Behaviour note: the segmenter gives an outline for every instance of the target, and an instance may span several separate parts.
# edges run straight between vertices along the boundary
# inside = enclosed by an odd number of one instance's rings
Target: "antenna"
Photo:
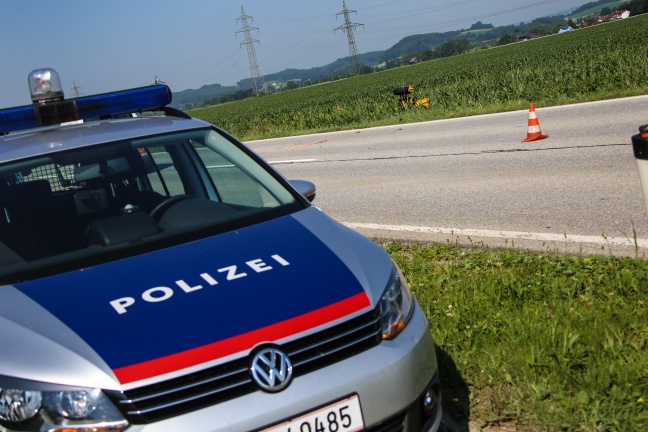
[[[251,16],[246,15],[243,6],[241,6],[241,16],[237,20],[242,22],[242,29],[235,31],[236,34],[243,32],[245,36],[245,40],[240,45],[246,44],[249,61],[252,81],[254,89],[255,95],[258,96],[260,91],[262,92],[265,84],[262,76],[260,70],[254,46],[255,43],[261,43],[259,41],[251,37],[251,31],[255,30],[258,31],[258,28],[249,26],[247,21],[248,19],[253,20]]]
[[[364,26],[364,24],[352,23],[349,15],[353,13],[357,14],[357,11],[347,9],[345,0],[343,0],[343,11],[336,14],[336,20],[338,15],[344,15],[345,24],[334,29],[334,31],[341,30],[347,34],[349,49],[349,54],[351,61],[351,73],[358,76],[362,70],[362,65],[360,62],[353,31],[357,27]]]

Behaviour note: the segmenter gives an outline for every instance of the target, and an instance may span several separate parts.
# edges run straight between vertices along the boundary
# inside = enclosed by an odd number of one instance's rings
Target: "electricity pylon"
[[[348,9],[344,0],[343,1],[343,11],[336,14],[336,20],[338,15],[344,15],[345,24],[334,29],[334,31],[340,30],[346,33],[349,47],[349,54],[351,61],[351,73],[354,75],[359,75],[363,69],[359,59],[353,31],[356,28],[365,25],[356,23],[352,23],[350,19],[350,14],[354,13],[357,14],[357,11]]]
[[[81,87],[77,85],[75,81],[73,81],[73,85],[71,89],[73,94],[73,98],[77,98],[83,95],[84,94],[80,92]]]
[[[251,37],[251,32],[255,30],[258,31],[259,29],[255,27],[250,27],[248,24],[248,19],[252,20],[253,18],[245,14],[243,6],[241,6],[241,16],[237,20],[242,22],[242,29],[236,31],[235,34],[244,33],[245,39],[240,45],[246,45],[248,55],[252,81],[255,94],[257,97],[261,91],[262,92],[265,84],[259,66],[254,46],[255,43],[261,43],[259,41]]]

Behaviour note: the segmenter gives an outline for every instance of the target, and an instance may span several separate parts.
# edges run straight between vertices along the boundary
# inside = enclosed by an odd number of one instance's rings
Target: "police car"
[[[409,292],[405,279],[386,252],[369,240],[335,222],[311,204],[316,192],[312,182],[286,180],[251,150],[219,128],[170,107],[171,93],[167,86],[159,85],[65,100],[59,76],[52,69],[38,69],[28,76],[33,104],[0,111],[0,431],[255,431],[318,432],[438,430],[441,414],[439,381],[434,347],[424,315]]]

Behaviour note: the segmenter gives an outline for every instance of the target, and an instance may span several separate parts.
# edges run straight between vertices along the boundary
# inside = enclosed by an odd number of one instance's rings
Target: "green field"
[[[605,431],[636,432],[648,430],[648,261],[640,259],[605,257],[576,257],[560,255],[546,255],[509,249],[463,248],[452,244],[424,245],[383,242],[383,246],[401,267],[414,294],[430,322],[430,330],[437,345],[445,411],[462,430],[495,427],[499,431]]]
[[[338,81],[191,111],[193,115],[218,125],[243,140],[403,123],[524,109],[532,102],[538,107],[644,94],[648,93],[648,60],[646,51],[648,44],[648,14],[637,17],[566,33],[484,50],[449,58]],[[430,108],[401,109],[391,90],[404,85],[414,85],[414,96],[430,98]]]

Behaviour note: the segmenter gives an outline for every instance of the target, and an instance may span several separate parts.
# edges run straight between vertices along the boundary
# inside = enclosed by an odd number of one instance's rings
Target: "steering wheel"
[[[149,213],[154,220],[159,221],[163,214],[173,206],[177,203],[184,200],[189,199],[193,197],[192,195],[182,194],[184,195],[177,195],[169,197],[158,203]]]

